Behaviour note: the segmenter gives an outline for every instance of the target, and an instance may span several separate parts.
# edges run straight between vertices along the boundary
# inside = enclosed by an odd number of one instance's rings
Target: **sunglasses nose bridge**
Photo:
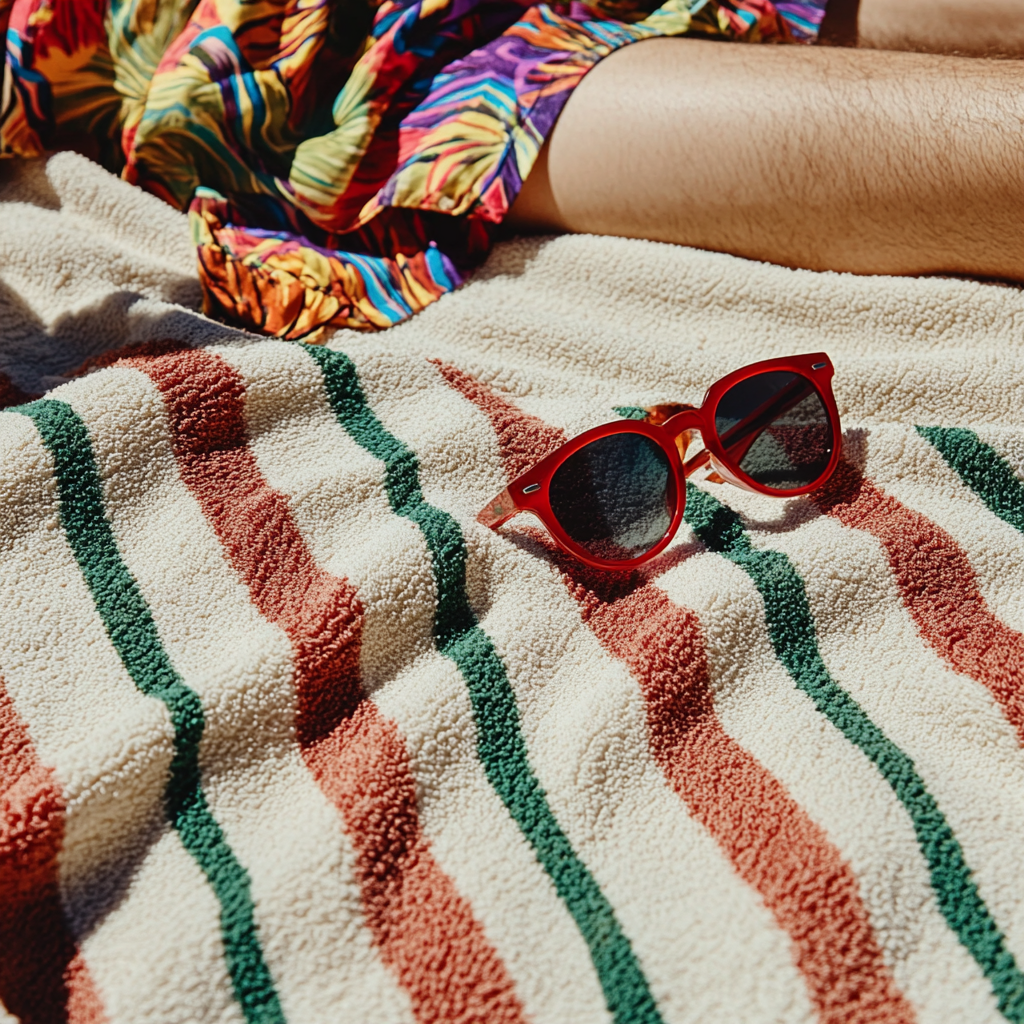
[[[698,408],[693,406],[673,406],[671,415],[660,419],[649,417],[648,421],[663,427],[669,435],[675,439],[685,436],[692,436],[702,431],[704,424]]]
[[[686,422],[691,415],[699,413],[698,407],[685,403],[668,403],[647,408],[645,419],[648,423],[658,426],[666,426],[671,432],[675,432],[675,426],[678,422],[680,430],[686,426]]]
[[[694,467],[689,467],[687,463],[687,455],[696,442],[703,448],[702,439],[704,426],[699,409],[693,406],[674,406],[672,410],[672,415],[664,420],[661,424],[675,443],[681,460],[690,472]]]

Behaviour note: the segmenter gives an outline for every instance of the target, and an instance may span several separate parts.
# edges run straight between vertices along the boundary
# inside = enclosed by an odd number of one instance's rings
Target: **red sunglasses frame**
[[[729,482],[740,488],[770,496],[788,498],[803,495],[820,487],[834,472],[841,455],[841,425],[831,385],[834,368],[827,354],[821,352],[756,362],[728,374],[710,386],[700,407],[682,404],[659,405],[647,410],[646,420],[617,420],[595,427],[572,438],[514,480],[479,513],[478,521],[494,530],[522,511],[531,513],[539,519],[557,544],[582,562],[594,568],[610,570],[628,569],[641,565],[665,549],[675,535],[684,516],[687,477],[710,461],[713,471],[707,478],[713,482]],[[599,560],[569,538],[558,522],[549,503],[549,485],[554,474],[568,458],[593,441],[619,433],[639,433],[651,439],[666,453],[671,470],[668,499],[675,504],[671,523],[661,540],[641,556],[627,560]],[[715,413],[722,396],[739,382],[769,371],[786,371],[799,374],[811,383],[824,404],[832,431],[833,447],[829,463],[821,476],[805,487],[783,492],[761,485],[748,476],[726,452],[715,427]],[[689,460],[686,454],[697,433],[701,435],[704,448]]]

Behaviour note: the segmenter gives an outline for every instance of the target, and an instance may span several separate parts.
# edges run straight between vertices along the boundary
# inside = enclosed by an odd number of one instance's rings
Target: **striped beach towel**
[[[404,325],[374,337],[340,331],[323,347],[252,338],[195,313],[183,219],[76,157],[60,156],[3,186],[0,223],[0,755],[0,1000],[14,1021],[570,1024],[1024,1022],[1024,297],[1018,289],[954,280],[867,279],[787,270],[661,244],[579,237],[505,243],[473,282]],[[495,533],[474,522],[477,511],[530,463],[579,430],[660,401],[697,401],[715,377],[756,358],[822,349],[830,352],[845,431],[842,468],[823,492],[784,502],[698,481],[688,486],[686,524],[668,551],[631,575],[591,572],[558,552],[526,516]]]

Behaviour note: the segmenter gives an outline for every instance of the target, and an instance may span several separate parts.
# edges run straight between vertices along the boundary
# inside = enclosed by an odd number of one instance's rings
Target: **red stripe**
[[[589,627],[605,649],[626,664],[639,685],[645,701],[651,750],[671,787],[714,838],[742,878],[757,890],[792,942],[796,961],[821,1019],[832,1024],[859,1022],[910,1022],[915,1012],[899,991],[886,965],[859,893],[855,875],[828,838],[764,767],[724,731],[713,706],[703,633],[695,613],[676,606],[641,573],[623,574],[591,570],[549,545],[550,554]],[[445,366],[444,378],[489,416],[504,450],[503,438],[515,438],[508,460],[508,476],[522,472],[524,454],[532,448],[536,458],[552,448],[551,428],[529,441],[535,426],[510,403],[477,382],[464,388],[465,374]]]
[[[29,402],[40,396],[28,393],[19,388],[5,373],[0,372],[0,410]]]
[[[73,369],[64,372],[62,376],[69,378],[82,376],[99,369],[108,367],[131,357],[160,355],[172,351],[191,348],[184,341],[162,340],[130,344],[104,352],[99,355],[88,359]],[[23,391],[4,373],[0,370],[0,410],[29,402],[42,396]]]
[[[65,802],[52,770],[40,762],[31,739],[0,679],[0,1003],[24,1024],[45,1024],[68,1021],[77,1024],[99,1024],[106,1018],[96,989],[64,917],[58,885],[58,858],[64,839]]]
[[[827,487],[812,496],[820,508],[846,526],[868,532],[883,545],[902,598],[922,637],[954,668],[988,688],[1024,744],[1024,636],[1002,623],[989,608],[978,586],[977,577],[965,552],[947,532],[921,514],[906,507],[865,478],[852,464],[843,461]]]
[[[65,371],[62,375],[69,378],[79,377],[133,358],[162,355],[173,352],[190,350],[192,346],[180,340],[164,339],[152,341],[132,343],[108,350],[87,359],[75,368]]]
[[[510,403],[499,398],[489,387],[458,368],[436,359],[431,360],[449,385],[487,414],[497,438],[507,476],[511,481],[526,471],[539,460],[564,443],[566,439],[563,431],[547,424],[538,417],[527,414]]]
[[[315,562],[291,516],[286,497],[266,483],[249,448],[244,417],[244,385],[237,373],[224,360],[199,350],[136,361],[164,394],[179,468],[261,613],[288,633],[294,651],[298,737],[306,763],[325,795],[336,805],[356,849],[365,916],[385,960],[408,993],[419,1021],[472,1022],[517,1022],[524,1016],[512,981],[467,902],[437,864],[418,820],[415,783],[405,746],[395,724],[384,717],[361,689],[359,658],[363,611],[353,585],[324,571]]]

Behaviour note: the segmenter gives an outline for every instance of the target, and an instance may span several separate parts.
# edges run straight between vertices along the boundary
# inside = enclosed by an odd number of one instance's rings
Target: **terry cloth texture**
[[[378,330],[405,319],[456,286],[487,255],[494,227],[506,216],[572,90],[595,64],[622,45],[654,37],[685,34],[750,42],[811,42],[817,35],[826,0],[611,0],[533,5],[523,0],[0,0],[0,41],[6,36],[6,60],[0,60],[0,155],[40,156],[45,150],[76,149],[182,210],[190,206],[207,311],[245,328],[291,339],[317,340],[327,326]]]
[[[340,331],[323,347],[254,338],[203,318],[183,216],[71,154],[5,172],[0,217],[0,364],[8,407],[0,416],[0,1001],[20,1022],[294,1022],[722,1024],[1024,1022],[1024,296],[1019,289],[959,280],[870,278],[792,271],[668,245],[580,236],[502,244],[473,281],[402,326],[377,335]],[[811,498],[783,502],[697,481],[689,487],[685,527],[670,550],[630,576],[593,573],[559,554],[526,519],[492,533],[474,515],[514,475],[565,437],[637,406],[699,399],[715,377],[757,358],[824,349],[833,357],[845,456],[833,485]]]

